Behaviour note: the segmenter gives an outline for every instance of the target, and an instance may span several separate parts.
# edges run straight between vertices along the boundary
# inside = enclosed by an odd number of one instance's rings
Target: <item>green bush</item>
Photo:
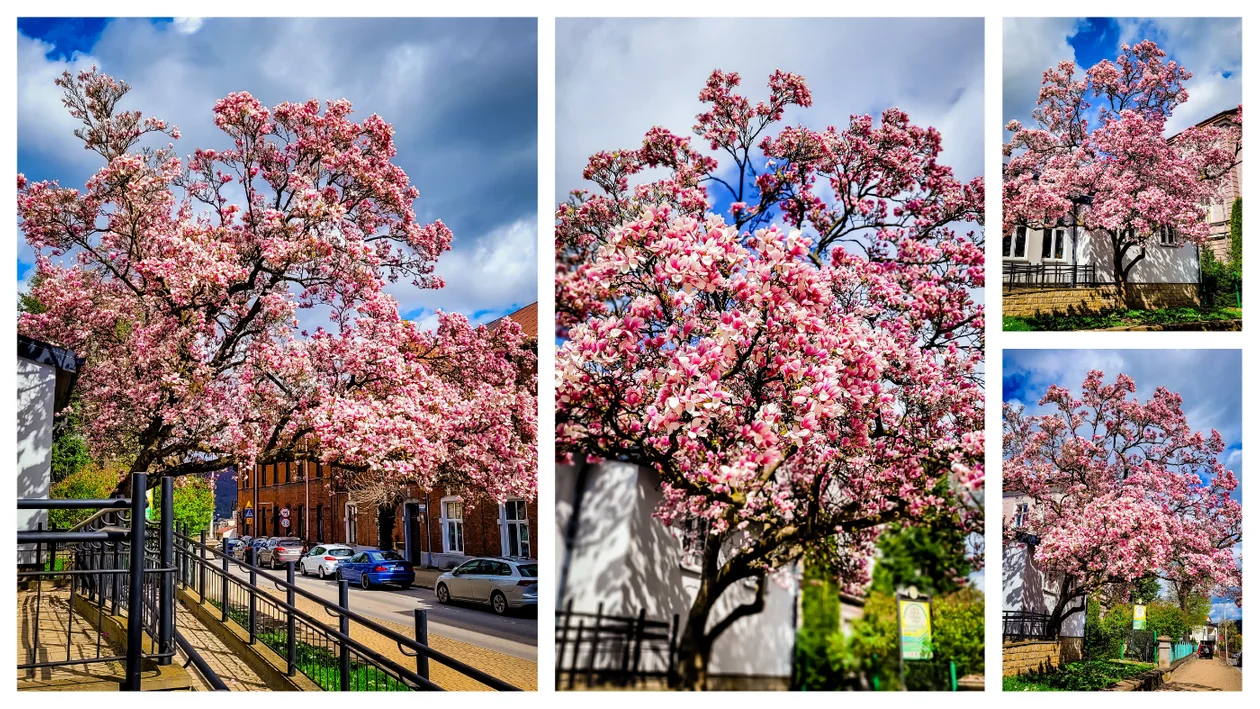
[[[1032,674],[1015,677],[1003,677],[1003,691],[1096,691],[1104,689],[1123,680],[1133,678],[1155,667],[1151,664],[1111,661],[1113,660],[1085,660],[1067,664],[1055,671],[1042,674]]]
[[[120,469],[116,466],[100,466],[94,463],[89,464],[52,485],[49,496],[54,499],[101,499],[109,497],[116,487],[121,475]],[[96,510],[83,509],[79,510],[49,510],[49,523],[57,529],[66,529],[95,514]]]

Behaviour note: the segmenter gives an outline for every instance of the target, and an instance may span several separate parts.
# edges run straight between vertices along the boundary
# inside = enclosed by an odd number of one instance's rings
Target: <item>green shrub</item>
[[[114,490],[122,476],[119,466],[101,466],[94,463],[90,463],[51,486],[50,497],[54,499],[106,499]],[[66,529],[95,514],[97,510],[87,509],[78,510],[49,510],[49,523],[57,529]]]

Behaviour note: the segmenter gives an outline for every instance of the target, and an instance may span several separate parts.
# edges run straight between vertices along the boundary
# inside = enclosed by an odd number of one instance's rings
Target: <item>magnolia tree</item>
[[[494,329],[474,328],[460,315],[442,315],[435,331],[423,331],[404,319],[383,287],[401,277],[421,288],[442,287],[433,266],[453,237],[443,223],[421,224],[411,206],[418,193],[394,158],[393,128],[376,115],[354,123],[348,101],[283,103],[269,110],[247,93],[232,93],[216,103],[212,116],[231,148],[198,150],[181,160],[173,147],[145,147],[156,137],[180,138],[174,126],[119,107],[128,85],[94,70],[58,79],[69,113],[83,124],[74,134],[105,163],[80,190],[18,176],[18,206],[22,230],[38,258],[32,296],[40,307],[19,317],[20,332],[70,348],[87,360],[78,382],[80,417],[94,454],[131,460],[130,470],[173,476],[293,459],[321,460],[350,476],[369,473],[398,482],[468,484],[496,496],[533,495],[536,488],[536,359],[519,326],[509,321]],[[304,309],[326,316],[329,324],[309,333],[299,329],[297,314]]]
[[[1068,608],[1079,596],[1105,592],[1121,602],[1142,578],[1153,576],[1169,581],[1180,598],[1241,588],[1241,572],[1233,547],[1241,541],[1241,507],[1231,496],[1238,479],[1218,460],[1226,445],[1215,429],[1208,435],[1191,429],[1181,409],[1181,396],[1160,387],[1146,403],[1136,398],[1134,380],[1121,373],[1112,384],[1104,384],[1102,372],[1094,370],[1085,379],[1079,400],[1068,389],[1052,384],[1039,404],[1052,409],[1046,414],[1026,414],[1020,406],[1004,405],[1003,491],[1028,497],[1031,511],[1020,527],[1011,519],[1003,529],[1006,540],[1036,538],[1034,562],[1059,585],[1051,622],[1055,627],[1083,607]]]
[[[942,139],[936,129],[914,126],[904,112],[889,108],[879,120],[855,115],[846,130],[778,126],[789,106],[808,107],[812,98],[802,77],[778,71],[769,78],[769,99],[754,104],[736,92],[739,76],[714,71],[699,97],[707,106],[693,130],[727,165],[660,127],[650,130],[640,148],[593,155],[584,175],[601,189],[597,195],[579,191],[557,209],[557,319],[563,342],[557,355],[557,448],[565,460],[620,459],[657,471],[664,497],[655,513],[662,522],[702,530],[699,587],[684,626],[676,671],[685,687],[704,687],[712,643],[737,620],[761,612],[767,573],[793,567],[805,554],[826,562],[851,591],[867,581],[874,540],[887,523],[951,522],[970,532],[981,529],[981,511],[974,501],[983,481],[982,309],[970,295],[983,284],[983,238],[978,232],[957,233],[952,224],[982,221],[982,180],[962,185],[939,159]],[[757,594],[721,617],[710,617],[717,599],[742,580]],[[715,198],[731,201],[722,214],[712,211]]]
[[[1189,98],[1182,84],[1193,76],[1152,42],[1146,40],[1134,46],[1123,45],[1116,61],[1103,60],[1078,77],[1076,64],[1067,60],[1044,72],[1036,110],[1032,114],[1036,129],[1012,120],[1005,128],[1015,134],[1003,150],[1008,159],[1003,186],[1003,233],[1010,235],[1019,225],[1040,228],[1056,224],[1078,227],[1108,239],[1113,280],[1127,297],[1127,281],[1134,267],[1147,257],[1147,250],[1162,233],[1200,245],[1209,235],[1204,212],[1227,182],[1222,179],[1238,161],[1241,150],[1241,105],[1232,125],[1192,127],[1170,140],[1164,136],[1166,122],[1175,108]]]

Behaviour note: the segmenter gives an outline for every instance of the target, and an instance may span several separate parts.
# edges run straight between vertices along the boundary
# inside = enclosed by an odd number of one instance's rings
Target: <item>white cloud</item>
[[[184,17],[180,18],[174,18],[173,23],[177,31],[183,34],[192,34],[198,31],[202,25],[202,19],[198,17]]]
[[[1003,55],[1002,59],[1003,83],[1003,124],[1013,119],[1032,124],[1031,113],[1036,104],[1043,72],[1065,59],[1075,60],[1074,50],[1067,40],[1077,32],[1079,20],[1072,18],[1004,18],[1003,23]]]
[[[766,79],[776,68],[804,75],[814,96],[814,107],[788,112],[784,124],[803,123],[815,128],[847,125],[850,114],[876,114],[893,105],[908,110],[913,123],[940,127],[948,162],[964,180],[983,173],[983,28],[979,19],[823,19],[789,20],[744,19],[558,20],[556,103],[557,138],[556,197],[582,185],[581,172],[589,155],[597,151],[638,146],[647,130],[657,124],[687,137],[702,106],[696,97],[714,68],[740,72],[745,94],[758,101],[767,94]],[[766,41],[766,37],[791,38],[787,41]]]

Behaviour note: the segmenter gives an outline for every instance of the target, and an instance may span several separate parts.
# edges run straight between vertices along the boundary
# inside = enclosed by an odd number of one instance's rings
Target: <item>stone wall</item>
[[[1003,289],[1002,315],[1014,317],[1031,317],[1043,314],[1094,314],[1121,309],[1121,303],[1115,286],[1106,285],[1097,287],[1063,288],[1051,288],[1018,286],[1010,290]],[[1143,284],[1130,284],[1126,309],[1151,309],[1199,306],[1198,284],[1147,283]]]
[[[1003,644],[1002,676],[1011,676],[1055,669],[1061,665],[1060,641],[1054,640],[1046,641],[1038,640],[1007,642]]]
[[[1059,640],[1060,663],[1064,664],[1079,661],[1084,659],[1084,637],[1061,637]]]

